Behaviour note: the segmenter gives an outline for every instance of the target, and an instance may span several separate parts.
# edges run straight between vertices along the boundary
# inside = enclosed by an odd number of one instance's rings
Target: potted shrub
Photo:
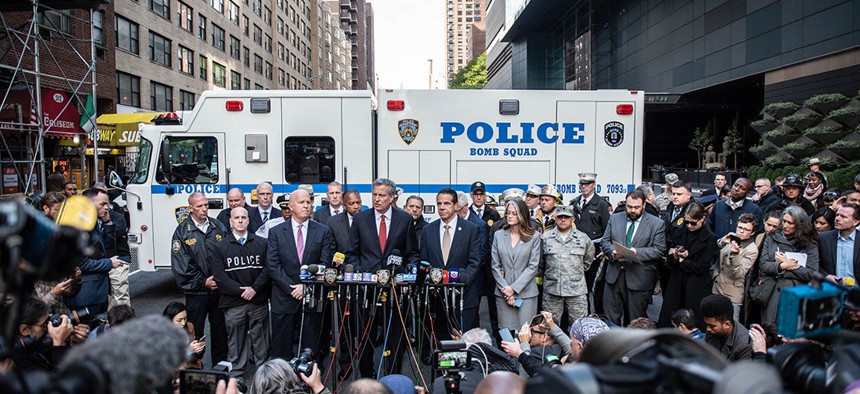
[[[761,161],[762,166],[769,168],[779,168],[791,164],[791,159],[785,156],[779,155],[775,155],[766,158]]]
[[[776,102],[767,105],[763,108],[761,112],[763,116],[770,116],[776,119],[780,119],[797,111],[801,107],[793,102]]]
[[[764,133],[773,129],[780,124],[771,120],[764,119],[760,119],[750,123],[750,127],[760,134],[764,134]]]
[[[860,108],[852,106],[846,106],[832,111],[828,114],[826,119],[831,119],[837,122],[850,128],[857,127],[860,122]]]
[[[829,126],[823,126],[819,125],[808,128],[802,132],[803,135],[819,143],[826,145],[836,141],[847,133],[844,128]]]
[[[797,139],[801,135],[797,131],[790,127],[786,125],[780,125],[780,126],[763,134],[762,138],[770,141],[777,146],[780,146],[793,141]]]
[[[750,152],[760,160],[762,160],[776,153],[777,149],[775,146],[764,144],[756,146],[749,149]]]
[[[832,93],[830,94],[823,94],[814,96],[804,101],[803,106],[814,110],[820,114],[827,114],[836,109],[841,107],[851,99],[840,93]]]
[[[799,160],[805,157],[807,157],[819,152],[823,149],[812,142],[804,141],[806,142],[800,142],[796,141],[782,146],[782,149],[795,158]]]
[[[845,159],[851,161],[860,159],[860,141],[840,140],[828,145],[827,149],[835,153]]]
[[[817,123],[821,120],[821,116],[816,114],[804,113],[797,113],[782,118],[782,122],[786,125],[798,130],[803,130]]]

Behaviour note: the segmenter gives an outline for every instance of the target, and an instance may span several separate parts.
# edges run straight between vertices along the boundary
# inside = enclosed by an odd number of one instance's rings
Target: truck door
[[[163,155],[159,153],[154,181],[151,187],[152,195],[152,221],[159,224],[149,228],[165,229],[154,234],[150,232],[149,236],[154,238],[150,244],[154,247],[153,258],[154,264],[144,260],[139,263],[142,270],[171,267],[171,239],[175,225],[186,219],[190,212],[188,205],[188,197],[195,192],[203,192],[209,203],[208,216],[215,218],[219,211],[225,207],[225,197],[227,190],[227,179],[225,157],[225,133],[184,134],[178,135],[167,135],[163,137],[168,141],[169,163],[169,171],[165,171],[166,167],[162,160]]]

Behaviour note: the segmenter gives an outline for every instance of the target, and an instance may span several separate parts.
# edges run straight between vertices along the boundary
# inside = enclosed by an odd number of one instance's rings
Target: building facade
[[[340,25],[350,43],[351,69],[351,85],[354,90],[370,90],[375,91],[376,82],[375,75],[373,41],[374,41],[373,20],[373,12],[371,4],[364,0],[338,0],[340,21]]]
[[[484,17],[484,8],[486,4],[484,0],[447,0],[446,13],[446,56],[447,76],[449,80],[472,59],[484,51],[475,52],[471,45],[476,41],[481,41],[481,37],[474,39],[472,35],[473,26],[477,25],[479,30],[483,30],[485,22]]]
[[[339,4],[335,1],[319,1],[316,5],[314,16],[314,24],[313,29],[316,33],[312,40],[315,54],[313,58],[313,75],[311,79],[313,89],[342,90],[351,90],[351,46],[339,24]]]

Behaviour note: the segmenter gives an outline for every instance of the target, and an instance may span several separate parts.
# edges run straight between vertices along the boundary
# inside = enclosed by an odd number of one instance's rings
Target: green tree
[[[698,127],[695,130],[693,138],[689,144],[689,148],[697,151],[697,156],[698,162],[697,166],[702,165],[702,154],[708,147],[712,142],[712,138],[709,130],[702,130],[702,128]]]
[[[737,119],[735,119],[732,124],[731,128],[728,130],[727,135],[729,136],[731,145],[731,153],[733,154],[734,164],[734,168],[737,169],[737,161],[738,153],[742,152],[744,148],[743,138],[739,129]]]
[[[456,73],[449,82],[449,89],[483,89],[487,82],[487,71],[485,63],[486,59],[486,51],[470,62]]]

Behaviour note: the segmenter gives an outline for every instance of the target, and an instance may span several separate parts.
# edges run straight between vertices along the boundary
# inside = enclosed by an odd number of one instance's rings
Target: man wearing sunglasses
[[[519,333],[518,341],[501,343],[504,351],[511,356],[516,357],[530,377],[538,373],[541,368],[561,365],[561,359],[570,353],[571,341],[558,326],[553,323],[553,317],[551,313],[544,311],[532,318],[530,322],[522,327]]]

